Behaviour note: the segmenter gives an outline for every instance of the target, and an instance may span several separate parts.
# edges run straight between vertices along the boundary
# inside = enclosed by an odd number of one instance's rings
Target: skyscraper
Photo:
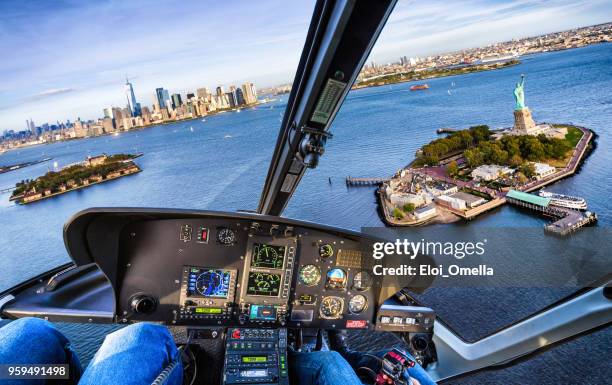
[[[125,90],[128,103],[128,107],[130,110],[131,116],[135,117],[136,116],[141,116],[140,105],[136,100],[132,84],[131,84],[127,78],[126,79]]]
[[[257,100],[257,95],[255,87],[253,83],[244,83],[242,86],[243,95],[245,100],[247,104],[251,104],[256,102]]]
[[[172,94],[171,98],[172,102],[172,106],[175,110],[176,109],[182,105],[182,101],[181,96],[180,94]]]
[[[156,88],[156,94],[157,100],[159,104],[160,109],[166,108],[170,108],[173,106],[172,105],[168,91],[163,88]]]
[[[201,88],[198,88],[197,91],[197,97],[205,101],[207,101],[209,97],[209,92],[207,88],[205,87]]]
[[[241,88],[237,88],[235,91],[236,100],[238,105],[240,106],[246,104],[246,103],[243,92]]]

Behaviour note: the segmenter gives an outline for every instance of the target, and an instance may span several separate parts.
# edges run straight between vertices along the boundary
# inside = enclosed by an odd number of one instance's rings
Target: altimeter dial
[[[363,312],[367,307],[367,298],[363,295],[359,294],[352,297],[349,302],[349,311],[354,314],[357,314]]]
[[[341,318],[344,308],[344,301],[342,298],[333,296],[327,296],[322,299],[319,311],[321,318],[328,319],[337,319]]]
[[[301,267],[299,273],[299,280],[307,286],[314,286],[320,283],[321,277],[321,271],[319,267],[312,264],[308,264]]]

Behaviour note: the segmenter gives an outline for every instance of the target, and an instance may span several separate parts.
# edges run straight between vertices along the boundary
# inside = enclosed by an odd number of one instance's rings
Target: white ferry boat
[[[550,204],[557,206],[573,209],[583,210],[587,210],[587,202],[583,198],[554,193],[542,190],[538,193],[540,197],[549,198],[551,199]]]
[[[520,55],[516,53],[512,53],[510,54],[502,55],[498,54],[490,55],[483,57],[479,62],[479,64],[487,64],[512,60],[519,59]]]

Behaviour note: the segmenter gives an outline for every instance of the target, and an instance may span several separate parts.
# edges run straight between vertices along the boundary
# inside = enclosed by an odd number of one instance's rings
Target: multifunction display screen
[[[282,269],[284,261],[286,247],[282,246],[270,245],[258,243],[254,243],[253,246],[251,261],[251,267],[259,268],[278,269]]]
[[[231,271],[219,269],[193,267],[189,269],[189,273],[187,277],[187,297],[227,298],[230,290],[231,275]]]
[[[279,274],[268,273],[251,271],[248,276],[247,289],[247,294],[252,295],[276,297],[279,296],[281,280],[281,275]]]

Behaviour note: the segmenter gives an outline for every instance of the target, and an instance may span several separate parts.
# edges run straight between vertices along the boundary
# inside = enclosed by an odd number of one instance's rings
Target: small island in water
[[[462,218],[468,220],[503,204],[509,203],[554,219],[544,227],[546,231],[560,235],[565,235],[597,220],[596,214],[588,211],[586,201],[582,198],[552,193],[541,190],[544,186],[574,174],[592,146],[595,134],[587,128],[566,124],[535,123],[529,110],[524,101],[524,75],[514,89],[516,104],[514,110],[514,127],[492,131],[487,125],[474,126],[463,130],[444,129],[446,137],[434,140],[419,149],[413,162],[388,179],[372,179],[371,183],[381,183],[378,194],[381,213],[386,223],[393,226],[416,226],[431,223],[448,223]],[[348,178],[347,184],[368,184],[368,179]],[[540,189],[538,195],[529,193]]]
[[[17,183],[9,200],[22,204],[26,204],[55,196],[97,184],[140,172],[140,167],[132,161],[143,154],[119,154],[111,155],[103,154],[98,156],[88,157],[85,161],[69,165],[57,171],[49,171],[44,175],[33,180],[24,180]]]

